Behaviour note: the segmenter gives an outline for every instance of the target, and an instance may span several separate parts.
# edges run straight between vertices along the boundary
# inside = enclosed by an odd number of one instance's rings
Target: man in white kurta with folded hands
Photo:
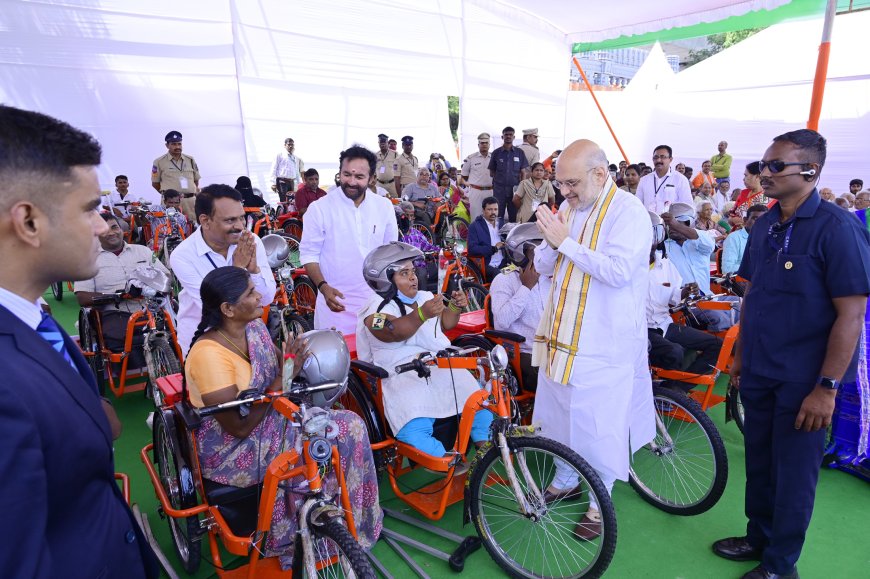
[[[536,210],[537,222],[545,241],[535,250],[535,267],[542,275],[553,274],[550,294],[535,337],[533,364],[540,367],[533,422],[542,426],[542,434],[569,446],[594,467],[610,493],[615,479],[627,480],[630,454],[654,438],[655,428],[651,381],[648,368],[645,305],[647,295],[648,259],[652,236],[647,211],[633,195],[618,189],[609,174],[607,158],[599,146],[588,140],[578,140],[565,149],[559,159],[556,176],[565,199],[556,215],[543,205]],[[601,534],[601,519],[596,502],[592,502],[573,532],[579,540],[591,540]],[[557,473],[546,493],[554,499],[571,496],[579,482],[571,469],[557,467]]]
[[[340,153],[340,185],[310,205],[305,215],[303,233],[300,245],[300,260],[318,291],[314,315],[314,329],[334,328],[348,335],[355,332],[358,312],[374,294],[363,278],[361,264],[370,251],[398,238],[398,227],[393,206],[390,200],[368,190],[369,181],[375,172],[376,160],[375,154],[357,144]]]

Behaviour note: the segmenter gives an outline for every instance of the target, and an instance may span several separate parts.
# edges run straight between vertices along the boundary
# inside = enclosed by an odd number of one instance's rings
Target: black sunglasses
[[[799,162],[785,162],[780,160],[766,161],[758,161],[759,173],[763,172],[765,168],[769,169],[771,174],[776,174],[781,172],[788,166],[804,165],[807,163]]]

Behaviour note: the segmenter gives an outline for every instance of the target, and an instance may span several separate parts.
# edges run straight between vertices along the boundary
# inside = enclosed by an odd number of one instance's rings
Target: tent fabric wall
[[[726,140],[734,158],[732,175],[740,185],[744,164],[760,158],[775,135],[806,126],[821,20],[815,19],[776,25],[678,74],[658,91],[603,93],[597,95],[631,160],[650,162],[653,146],[663,143],[673,146],[675,162],[684,162],[698,171],[702,160],[715,154],[717,141]],[[863,34],[870,25],[870,12],[836,16],[828,78],[819,130],[828,139],[828,157],[819,185],[831,187],[836,193],[848,192],[848,181],[855,177],[870,178],[870,141],[863,137],[870,132],[870,79],[865,60],[854,56],[865,52]],[[587,93],[569,94],[566,124],[584,128],[582,132],[603,146],[611,159],[618,159],[618,152]],[[568,130],[568,141],[578,135]]]

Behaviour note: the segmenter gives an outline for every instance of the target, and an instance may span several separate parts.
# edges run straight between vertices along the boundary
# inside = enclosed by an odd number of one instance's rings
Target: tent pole
[[[623,158],[627,164],[631,164],[607,118],[596,96],[594,91],[585,74],[577,58],[573,57],[572,59],[575,66],[578,70],[604,121],[616,144]]]
[[[827,0],[827,4],[821,44],[820,44],[814,80],[813,85],[809,119],[807,123],[807,128],[812,130],[817,131],[820,117],[829,60],[832,30],[837,8],[837,0]]]

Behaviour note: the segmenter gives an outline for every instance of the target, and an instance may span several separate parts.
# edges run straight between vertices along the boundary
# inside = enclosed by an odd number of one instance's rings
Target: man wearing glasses
[[[533,422],[543,426],[543,435],[564,443],[585,458],[598,473],[609,492],[616,479],[627,480],[631,447],[637,450],[652,439],[656,431],[647,356],[646,305],[652,232],[649,215],[632,194],[618,189],[609,172],[607,158],[597,144],[583,139],[567,147],[559,158],[556,173],[564,199],[556,216],[544,204],[536,209],[537,224],[546,241],[535,250],[534,267],[542,275],[552,275],[552,284],[534,340],[532,364],[540,367]],[[556,475],[545,490],[545,501],[576,495],[578,480],[557,464]],[[597,503],[590,506],[573,531],[579,541],[593,540],[603,531]]]
[[[748,520],[746,535],[719,540],[712,547],[717,556],[738,561],[757,561],[761,564],[742,576],[746,579],[799,576],[796,567],[812,512],[816,485],[839,382],[855,381],[857,361],[856,345],[862,329],[870,285],[870,235],[856,217],[822,201],[816,187],[826,156],[826,140],[815,131],[800,129],[776,137],[759,163],[761,183],[766,195],[778,202],[754,223],[738,274],[749,282],[741,317],[741,330],[731,371],[731,384],[739,389],[745,412],[746,491],[745,510]]]
[[[670,165],[672,160],[672,148],[667,145],[661,145],[654,148],[653,159],[654,171],[642,177],[639,183],[637,191],[637,197],[649,211],[660,215],[668,210],[671,204],[679,202],[692,205],[691,185],[684,175],[673,170]]]

